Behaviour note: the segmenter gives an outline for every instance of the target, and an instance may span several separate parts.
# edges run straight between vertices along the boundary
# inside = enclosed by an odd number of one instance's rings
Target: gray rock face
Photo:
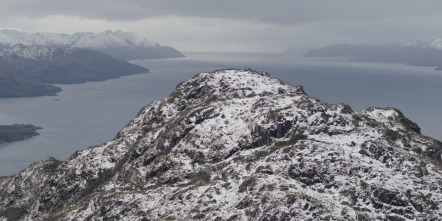
[[[0,217],[27,220],[53,219],[58,220],[110,219],[129,220],[366,220],[441,220],[442,209],[439,205],[442,199],[441,142],[421,135],[416,124],[407,119],[395,108],[370,108],[357,112],[343,104],[328,104],[305,94],[302,88],[270,77],[265,73],[248,70],[222,70],[209,73],[202,73],[181,84],[166,98],[144,107],[138,114],[112,141],[77,152],[64,162],[50,159],[36,163],[14,176],[0,178]]]

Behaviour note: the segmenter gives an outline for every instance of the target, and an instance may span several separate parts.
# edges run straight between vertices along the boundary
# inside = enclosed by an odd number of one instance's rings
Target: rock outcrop
[[[128,220],[389,220],[441,220],[442,212],[440,205],[442,199],[441,142],[420,134],[420,128],[393,108],[370,108],[355,112],[346,104],[328,104],[305,94],[302,87],[294,86],[263,73],[250,70],[221,70],[210,73],[200,73],[190,80],[182,83],[166,98],[144,107],[130,123],[120,131],[114,140],[77,152],[63,163],[52,158],[35,163],[15,176],[0,178],[0,217],[27,220],[105,220],[109,219]]]

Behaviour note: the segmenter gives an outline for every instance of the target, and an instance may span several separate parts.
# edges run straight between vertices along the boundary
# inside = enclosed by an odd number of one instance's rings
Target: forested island
[[[12,125],[0,125],[0,144],[8,143],[10,142],[22,140],[35,136],[40,135],[36,131],[43,128],[29,124],[14,124]]]

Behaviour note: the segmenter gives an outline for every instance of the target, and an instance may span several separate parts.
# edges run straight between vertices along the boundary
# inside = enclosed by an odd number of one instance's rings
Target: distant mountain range
[[[125,60],[156,58],[185,57],[182,53],[168,46],[163,46],[132,33],[106,31],[99,33],[76,33],[72,35],[49,33],[30,33],[11,30],[0,30],[0,98],[13,97],[52,96],[61,91],[61,88],[50,84],[53,83],[82,83],[88,81],[98,81],[116,78],[122,76],[150,72],[146,68],[126,62]],[[37,135],[35,128],[27,127],[9,127],[0,125],[0,143],[10,142]]]
[[[421,42],[410,45],[366,45],[344,44],[337,44],[322,48],[308,51],[308,52],[302,56],[311,57],[352,57],[356,60],[360,61],[375,62],[382,62],[399,63],[416,66],[436,67],[437,70],[442,70],[442,39],[438,39],[430,42]]]
[[[185,57],[182,53],[173,48],[150,41],[134,33],[118,31],[107,31],[99,33],[85,32],[79,32],[72,35],[40,32],[36,33],[30,33],[11,30],[0,30],[0,97],[13,97],[54,95],[62,89],[48,84],[53,83],[82,83],[88,81],[98,81],[116,78],[126,75],[149,72],[146,68],[125,62],[129,60],[155,58],[166,58]]]
[[[123,61],[115,59],[103,53],[88,49],[76,48],[69,48],[58,46],[45,46],[37,45],[27,46],[19,44],[14,46],[6,47],[0,49],[0,97],[14,97],[31,96],[54,95],[62,89],[48,84],[49,83],[62,83],[66,84],[73,83],[82,83],[88,81],[98,81],[121,77],[127,75],[150,72],[146,68]]]
[[[76,47],[80,48],[91,49],[102,52],[117,59],[124,60],[149,59],[156,58],[169,58],[184,57],[184,54],[173,48],[168,46],[163,46],[155,42],[150,41],[143,37],[134,33],[124,32],[118,30],[114,32],[110,30],[98,33],[86,32],[78,32],[71,35],[66,34],[46,33],[42,32],[34,33],[21,32],[13,30],[0,30],[0,47],[9,47],[20,44],[26,46],[39,45],[65,47]]]

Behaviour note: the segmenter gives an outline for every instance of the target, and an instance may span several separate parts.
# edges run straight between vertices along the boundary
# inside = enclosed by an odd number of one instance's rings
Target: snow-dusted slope
[[[83,48],[97,48],[120,47],[155,47],[160,46],[159,44],[148,40],[134,33],[126,33],[119,30],[114,32],[109,30],[104,32],[99,33],[83,32],[78,32],[73,34],[70,38],[71,46]]]
[[[119,30],[114,32],[110,30],[98,33],[86,32],[78,32],[71,35],[51,33],[39,33],[41,32],[33,33],[21,32],[13,30],[0,30],[0,43],[10,46],[18,44],[22,44],[27,46],[34,45],[55,45],[72,47],[89,48],[125,47],[154,47],[159,46],[159,44],[148,40],[134,33],[123,32]]]
[[[434,48],[442,50],[442,39],[436,39],[432,41],[430,41],[432,42],[427,45],[431,48]]]
[[[20,44],[0,49],[0,58],[4,60],[24,59],[37,60],[45,60],[49,61],[57,57],[57,58],[71,55],[81,50],[77,48],[67,48],[63,47],[63,48],[50,45],[50,46],[35,45],[27,46]]]
[[[442,212],[440,205],[442,199],[441,142],[421,135],[419,127],[393,108],[382,109],[372,108],[357,112],[343,104],[332,105],[306,95],[301,86],[293,86],[277,79],[270,78],[268,74],[249,70],[221,70],[210,73],[202,73],[179,85],[169,97],[146,106],[138,114],[112,141],[77,152],[64,162],[50,159],[36,163],[15,176],[0,178],[0,216],[32,220],[50,219],[63,220],[107,219],[124,220],[387,220],[440,220]]]
[[[98,33],[86,32],[78,32],[71,35],[50,33],[30,33],[11,30],[0,30],[0,45],[12,46],[14,45],[21,44],[26,46],[39,45],[52,45],[66,47],[75,47],[92,49],[107,53],[112,56],[120,59],[129,60],[124,58],[128,56],[132,59],[154,58],[169,57],[182,57],[183,55],[173,48],[166,46],[161,46],[160,44],[150,41],[143,37],[134,33],[124,32],[118,30],[114,32],[110,30]],[[122,52],[125,57],[118,57]],[[134,55],[129,56],[131,51]]]
[[[28,46],[33,45],[67,45],[71,44],[69,35],[62,34],[48,33],[33,33],[21,32],[13,30],[9,30],[0,30],[0,44],[11,46],[15,45],[20,44]]]

